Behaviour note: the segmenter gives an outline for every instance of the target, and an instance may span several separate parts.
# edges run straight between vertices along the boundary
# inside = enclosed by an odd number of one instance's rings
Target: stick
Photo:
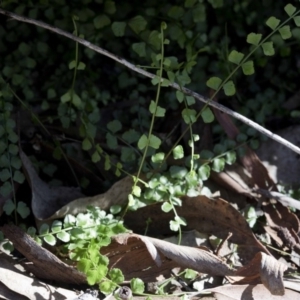
[[[115,55],[100,47],[95,45],[84,39],[80,38],[60,29],[40,21],[21,16],[2,9],[0,9],[0,14],[6,15],[6,16],[22,22],[29,23],[56,33],[81,44],[94,51],[101,54],[106,56],[116,61],[130,69],[149,78],[154,78],[156,75],[148,72],[136,66],[122,58]],[[258,124],[238,113],[218,103],[195,92],[187,88],[183,88],[176,83],[170,83],[170,86],[175,89],[182,91],[186,94],[192,96],[196,99],[209,105],[237,119],[272,139],[282,144],[296,153],[300,154],[300,148],[279,136],[266,129]]]

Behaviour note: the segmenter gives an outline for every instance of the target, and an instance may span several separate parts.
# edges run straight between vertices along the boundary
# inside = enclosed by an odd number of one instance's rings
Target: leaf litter
[[[219,247],[212,245],[195,247],[179,245],[148,236],[137,234],[147,230],[148,235],[160,237],[171,235],[169,224],[173,217],[170,213],[163,213],[159,204],[148,206],[126,215],[125,224],[136,233],[116,235],[108,247],[102,249],[103,254],[109,257],[111,267],[118,267],[122,270],[127,281],[135,277],[143,279],[146,283],[159,282],[175,275],[173,270],[189,268],[197,271],[200,282],[203,275],[208,275],[212,278],[223,277],[222,283],[212,288],[194,292],[199,293],[211,292],[216,299],[275,299],[279,296],[283,299],[296,299],[299,295],[296,290],[297,283],[284,279],[284,272],[293,269],[291,264],[275,252],[266,248],[253,233],[245,218],[229,200],[218,197],[210,198],[204,196],[192,197],[182,197],[183,207],[177,207],[177,214],[187,220],[186,231],[195,230],[200,233],[223,240]],[[240,161],[240,171],[233,170],[212,175],[217,182],[257,203],[263,211],[268,224],[262,228],[283,251],[293,251],[294,255],[299,255],[299,218],[285,206],[295,203],[289,199],[279,200],[275,186],[266,169],[252,150],[246,147],[246,154]],[[113,205],[125,205],[132,188],[132,177],[126,177],[118,181],[105,193],[90,197],[86,197],[77,189],[66,187],[53,188],[39,178],[25,152],[19,151],[25,172],[32,189],[32,211],[37,221],[47,221],[63,217],[67,214],[77,214],[85,211],[87,204],[106,209]],[[59,260],[55,255],[38,245],[27,235],[12,225],[4,225],[1,230],[13,242],[16,249],[26,257],[25,269],[40,278],[65,283],[83,283],[87,281],[84,275]],[[230,137],[235,137],[239,132],[226,115],[216,116]],[[236,256],[233,260],[227,260],[230,252]],[[149,219],[153,220],[148,227],[144,221]],[[236,252],[232,246],[237,245]],[[268,195],[260,191],[268,191]]]

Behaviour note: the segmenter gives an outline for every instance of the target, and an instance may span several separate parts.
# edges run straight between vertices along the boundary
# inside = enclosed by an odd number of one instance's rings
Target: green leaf
[[[213,171],[218,172],[222,172],[224,170],[225,164],[225,160],[222,158],[217,158],[213,160],[212,169]]]
[[[161,79],[159,76],[155,76],[151,81],[152,85],[158,85],[156,84],[160,83]]]
[[[106,137],[106,141],[107,145],[110,149],[114,149],[113,150],[118,148],[118,141],[116,137],[109,132],[108,132],[105,137]]]
[[[82,102],[80,97],[74,92],[72,96],[72,104],[77,107],[81,107],[80,106]]]
[[[106,155],[105,158],[105,162],[104,169],[107,170],[105,171],[110,170],[111,166],[111,164],[110,159],[108,155]]]
[[[0,180],[3,182],[7,181],[11,176],[9,169],[5,168],[6,169],[2,169],[0,172]]]
[[[226,82],[226,83],[223,87],[225,95],[229,96],[233,96],[236,92],[235,86],[233,82],[234,81],[229,80],[231,81]]]
[[[167,75],[171,83],[174,83],[175,81],[175,73],[171,71],[167,71]]]
[[[51,226],[51,229],[53,233],[57,233],[57,232],[61,231],[62,227],[62,225],[63,225],[61,221],[55,220],[54,220]]]
[[[10,199],[6,200],[4,205],[3,208],[3,212],[4,210],[7,215],[11,215],[11,214],[15,209],[16,207],[14,202]]]
[[[178,221],[178,224],[185,226],[187,225],[187,223],[185,219],[185,218],[179,216],[175,216],[175,218],[174,218],[177,223]]]
[[[296,26],[299,27],[300,27],[300,16],[295,16],[293,19],[295,23]]]
[[[36,61],[29,57],[27,57],[26,60],[26,66],[31,69],[35,68],[36,64]]]
[[[201,116],[205,124],[206,123],[210,123],[214,121],[214,115],[210,108],[208,107],[207,107],[202,111],[201,112]]]
[[[86,64],[82,62],[79,62],[78,67],[77,65],[77,70],[84,70],[86,66]]]
[[[12,186],[10,182],[8,181],[6,181],[0,188],[0,192],[2,196],[7,197],[12,191]]]
[[[278,25],[279,25],[281,21],[273,16],[272,16],[266,21],[266,25],[272,29],[273,30],[275,30]]]
[[[99,288],[102,293],[107,295],[108,294],[114,293],[113,292],[117,287],[117,285],[113,282],[107,281],[103,281],[99,284]]]
[[[113,22],[111,27],[113,32],[116,37],[120,37],[124,36],[126,25],[126,23],[124,22]]]
[[[174,159],[180,159],[184,157],[184,151],[182,146],[181,145],[177,145],[173,150],[173,155]]]
[[[19,45],[18,49],[22,55],[27,56],[29,55],[31,51],[31,47],[27,44],[23,42]]]
[[[76,66],[76,61],[74,60],[69,63],[69,68],[70,70],[75,68]]]
[[[184,274],[184,278],[194,280],[197,276],[198,274],[199,273],[191,269],[186,269],[186,273]]]
[[[44,235],[49,233],[49,225],[45,223],[41,225],[39,229],[39,233],[40,235]]]
[[[163,152],[159,152],[159,153],[154,154],[156,155],[152,155],[151,159],[153,163],[159,163],[163,162],[165,155]]]
[[[184,10],[181,6],[174,6],[176,5],[172,6],[171,7],[168,12],[168,16],[177,20],[179,20],[183,16],[185,11]]]
[[[149,107],[149,111],[153,114],[155,114],[156,117],[164,117],[165,115],[166,109],[163,108],[157,105],[156,107],[156,104],[152,99]]]
[[[222,80],[220,78],[216,77],[211,77],[206,83],[207,86],[212,89],[217,90],[220,86],[222,82]]]
[[[70,91],[67,92],[63,95],[62,95],[60,99],[62,103],[65,103],[71,100],[71,98]]]
[[[238,64],[236,65],[240,64],[240,63],[244,57],[244,54],[240,52],[237,52],[236,50],[232,50],[234,51],[231,51],[228,57],[228,60],[233,63]]]
[[[164,202],[161,207],[162,211],[166,213],[170,212],[172,210],[173,206],[168,202]]]
[[[146,135],[144,133],[140,138],[138,142],[138,147],[141,151],[142,150],[146,147],[148,143],[148,139]]]
[[[110,278],[113,282],[117,284],[121,284],[124,280],[124,276],[121,270],[117,268],[114,268],[110,270],[108,274]]]
[[[173,220],[172,220],[168,223],[170,223],[170,229],[173,231],[177,232],[178,231],[180,227],[179,223]]]
[[[89,138],[85,138],[82,143],[82,149],[87,151],[91,149],[92,148],[92,144]]]
[[[117,214],[121,212],[122,208],[122,206],[118,205],[112,205],[110,208],[110,213],[115,214]]]
[[[275,51],[273,46],[273,42],[266,42],[262,44],[263,51],[266,56],[271,56],[275,54]]]
[[[141,195],[141,188],[140,187],[135,185],[133,188],[132,193],[134,195],[137,197],[140,197]]]
[[[163,78],[161,84],[162,87],[168,87],[170,85],[170,81],[166,79]]]
[[[114,120],[112,121],[107,124],[107,128],[112,132],[115,133],[121,130],[122,129],[122,125],[120,121],[118,120]]]
[[[179,102],[182,103],[184,99],[184,93],[180,91],[177,90],[176,93],[176,97]]]
[[[288,25],[286,25],[282,27],[279,30],[280,36],[281,34],[282,39],[288,39],[292,37],[292,32],[291,34],[290,26]]]
[[[131,29],[137,34],[138,34],[146,28],[147,22],[142,16],[139,15],[129,20],[128,24]]]
[[[10,154],[14,155],[13,156],[17,155],[17,154],[19,150],[18,146],[14,144],[9,144],[8,150]]]
[[[3,249],[9,253],[11,253],[14,249],[14,248],[13,244],[9,241],[6,242],[2,244]]]
[[[192,96],[186,96],[186,101],[188,106],[189,104],[189,106],[195,104],[195,102],[196,102],[194,97]]]
[[[239,133],[236,138],[236,141],[239,143],[243,143],[248,139],[247,135],[243,133]]]
[[[247,35],[247,43],[252,44],[257,46],[259,43],[262,37],[262,34],[252,33],[251,33]]]
[[[64,243],[68,243],[70,241],[71,237],[69,233],[64,231],[57,233],[56,237],[60,240],[64,242]]]
[[[85,274],[92,268],[93,264],[91,260],[86,258],[83,258],[79,260],[77,264],[77,268],[79,271],[84,273]]]
[[[93,163],[96,163],[100,161],[101,159],[100,155],[98,151],[95,151],[92,155],[92,157],[91,158]]]
[[[146,49],[145,45],[146,46],[145,42],[140,42],[138,43],[133,43],[132,45],[132,49],[141,57],[145,57],[146,55]]]
[[[47,234],[49,235],[44,236],[44,238],[43,238],[46,243],[52,246],[54,246],[56,243],[56,238],[51,234]]]
[[[230,151],[226,153],[225,159],[227,164],[231,165],[235,163],[236,159],[236,152],[234,151]]]
[[[197,5],[192,9],[193,19],[193,20],[195,23],[200,22],[204,22],[206,19],[206,10],[205,5],[203,5],[202,3]]]
[[[251,75],[255,73],[254,65],[252,60],[251,60],[249,61],[248,61],[242,64],[242,68],[244,75]]]
[[[226,150],[225,146],[222,144],[217,143],[217,144],[214,145],[213,152],[217,155],[224,153]]]
[[[139,133],[135,130],[133,129],[129,129],[131,130],[126,131],[122,134],[122,138],[127,142],[130,144],[135,142],[138,141],[139,137]]]
[[[141,279],[137,278],[132,278],[130,282],[130,286],[133,293],[140,294],[144,293],[145,287],[144,283]]]
[[[31,236],[31,237],[35,237],[36,235],[36,228],[31,226],[29,228],[28,226],[27,233],[27,234]]]
[[[104,4],[104,11],[109,14],[114,14],[116,11],[116,6],[114,1],[105,1]]]
[[[190,8],[194,6],[197,1],[198,0],[185,0],[185,4],[183,5],[187,8]]]
[[[13,131],[10,131],[8,137],[9,141],[13,143],[16,143],[18,140],[19,139],[17,134]]]
[[[171,166],[169,171],[170,171],[171,178],[184,179],[186,175],[188,172],[186,168],[185,167],[177,166]]]
[[[107,15],[103,14],[101,15],[100,15],[95,18],[94,18],[93,22],[96,29],[100,29],[110,24],[111,22],[110,18]]]
[[[195,123],[197,119],[196,117],[197,113],[196,110],[187,108],[186,108],[182,110],[182,116],[186,124],[190,124]]]
[[[208,179],[210,175],[210,166],[208,165],[202,165],[198,170],[198,172],[200,179],[204,181]]]
[[[14,181],[19,183],[21,184],[25,181],[25,177],[23,173],[21,171],[17,170],[14,172],[13,181],[14,179]]]
[[[287,4],[284,8],[284,9],[286,12],[290,17],[295,13],[296,9],[296,7],[289,3],[290,4]]]
[[[161,140],[157,137],[155,135],[151,134],[150,137],[149,142],[149,146],[155,149],[158,149],[159,148],[161,144]]]

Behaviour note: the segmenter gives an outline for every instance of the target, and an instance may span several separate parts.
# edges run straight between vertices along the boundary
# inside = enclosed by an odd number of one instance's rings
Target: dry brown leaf
[[[277,241],[280,240],[282,245],[288,245],[288,247],[300,253],[300,244],[298,235],[300,231],[300,222],[298,218],[295,214],[291,213],[289,209],[277,201],[275,204],[271,204],[269,199],[263,202],[262,209],[264,210],[268,223],[273,228],[269,232],[272,238]],[[254,182],[258,188],[265,190],[271,190],[276,191],[276,187],[274,182],[270,177],[266,169],[253,150],[247,147],[246,155],[241,158],[241,161],[244,166],[250,173]],[[220,123],[231,138],[235,138],[239,132],[237,128],[233,123],[230,117],[218,111],[214,111]]]
[[[212,234],[220,238],[225,239],[231,231],[232,234],[229,241],[245,248],[244,259],[251,260],[257,252],[261,251],[269,253],[261,243],[257,241],[248,224],[242,215],[231,205],[226,201],[222,199],[210,199],[205,196],[199,196],[194,198],[186,197],[182,197],[182,206],[176,208],[178,215],[185,218],[188,224],[182,228],[185,230],[190,230],[194,229],[202,233]],[[125,217],[125,224],[135,232],[143,232],[146,226],[145,221],[150,217],[152,221],[147,228],[150,234],[155,236],[170,233],[169,222],[174,217],[172,213],[164,213],[161,209],[161,203],[156,205],[148,206],[140,209],[136,212],[129,212]]]
[[[295,300],[300,299],[300,294],[294,291],[287,289],[285,291],[285,295],[281,296],[272,295],[268,289],[262,284],[255,285],[229,285],[221,286],[216,288],[205,290],[213,293],[215,298],[219,300],[277,300]]]
[[[59,282],[69,283],[80,284],[86,283],[86,279],[85,275],[68,265],[59,260],[56,256],[46,249],[37,244],[31,237],[24,232],[18,227],[14,225],[4,225],[1,229],[5,236],[13,243],[15,248],[23,255],[27,258],[28,262],[23,264],[24,268],[35,275],[39,278],[53,280]]]
[[[156,282],[158,277],[162,275],[167,278],[171,276],[171,270],[176,267],[187,268],[191,268],[199,272],[214,275],[222,276],[234,274],[234,270],[215,255],[207,251],[196,248],[176,245],[168,242],[148,237],[135,234],[120,234],[115,237],[110,245],[101,249],[101,253],[106,254],[110,261],[110,266],[120,268],[125,276],[125,280],[129,280],[137,276],[146,282]]]
[[[248,147],[244,146],[246,153],[240,160],[243,165],[248,171],[251,175],[251,177],[256,184],[261,188],[267,189],[270,187],[276,189],[274,182],[269,175],[268,171],[259,159],[255,152]],[[224,129],[227,134],[230,138],[235,139],[239,133],[238,129],[232,121],[230,116],[218,110],[213,109],[214,113],[220,124]]]
[[[5,299],[22,300],[26,299],[35,300],[46,299],[53,300],[57,300],[74,299],[76,296],[76,292],[68,290],[62,288],[58,288],[48,284],[41,282],[35,278],[29,276],[14,267],[15,261],[9,259],[9,257],[1,257],[0,264],[0,280],[1,284],[0,289],[0,295],[5,297]]]
[[[258,277],[260,277],[260,280],[273,295],[284,295],[283,273],[287,270],[287,266],[277,260],[273,257],[260,252],[256,254],[252,261],[243,267],[238,270],[235,275],[240,276],[246,277],[240,280],[234,280],[230,282],[237,282],[241,284],[248,283],[254,284],[258,282]]]
[[[265,189],[254,189],[254,192],[256,192],[268,198],[274,199],[280,202],[283,206],[295,208],[295,209],[300,210],[300,201],[283,194],[278,192],[263,190]]]
[[[82,212],[85,212],[87,206],[95,206],[99,207],[104,210],[108,209],[113,205],[123,205],[127,203],[128,199],[128,195],[131,193],[133,182],[132,178],[129,175],[114,184],[107,192],[91,197],[80,198],[73,201],[62,207],[53,214],[46,219],[51,220],[64,217],[66,214],[70,214],[75,215]]]
[[[31,205],[33,214],[38,220],[42,220],[46,219],[53,214],[59,209],[66,204],[75,199],[83,197],[83,195],[78,188],[62,187],[51,187],[40,179],[31,162],[24,152],[20,149],[20,157],[22,161],[24,170],[31,187],[32,193],[32,201]]]
[[[110,206],[115,205],[121,205],[127,202],[129,193],[131,192],[133,181],[131,177],[126,177],[117,182],[105,193],[91,197],[85,197],[80,193],[79,189],[66,187],[51,187],[40,179],[30,161],[24,152],[20,151],[20,156],[22,160],[24,168],[29,179],[32,190],[32,210],[36,218],[40,220],[46,221],[64,217],[67,214],[71,214],[75,215],[81,212],[85,212],[87,206],[97,206],[104,210],[109,209]]]

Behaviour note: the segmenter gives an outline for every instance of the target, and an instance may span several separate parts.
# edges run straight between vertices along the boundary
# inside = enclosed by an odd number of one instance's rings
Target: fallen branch
[[[98,46],[95,45],[86,40],[43,22],[39,21],[15,14],[11,12],[0,9],[0,14],[2,14],[19,21],[35,25],[53,32],[66,37],[85,46],[90,49],[94,50],[96,52],[106,56],[116,61],[130,69],[138,73],[150,78],[154,78],[156,75],[148,72],[136,66],[122,58],[115,55]],[[260,132],[270,138],[282,144],[296,153],[300,154],[300,148],[279,136],[266,129],[258,124],[238,113],[218,103],[195,92],[189,89],[182,87],[176,83],[170,83],[170,86],[175,89],[183,91],[186,94],[192,96],[196,99],[209,105],[237,119]]]

